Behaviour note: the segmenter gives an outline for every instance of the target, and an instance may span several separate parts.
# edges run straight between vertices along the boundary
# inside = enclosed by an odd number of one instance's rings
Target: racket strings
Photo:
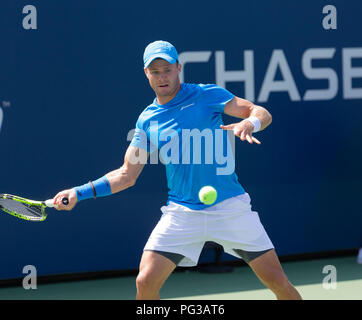
[[[44,211],[42,207],[25,203],[10,199],[0,199],[0,209],[17,214],[18,215],[31,218],[38,218],[44,216]]]

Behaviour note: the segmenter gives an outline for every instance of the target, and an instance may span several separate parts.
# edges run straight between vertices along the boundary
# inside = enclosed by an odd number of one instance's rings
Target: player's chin
[[[170,86],[168,85],[166,86],[161,86],[157,87],[157,94],[160,96],[168,96],[170,94],[171,90]]]

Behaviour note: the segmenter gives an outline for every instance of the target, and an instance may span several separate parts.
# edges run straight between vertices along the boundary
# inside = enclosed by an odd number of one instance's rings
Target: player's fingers
[[[64,196],[62,194],[58,194],[56,198],[56,203],[59,205],[61,202],[61,198]]]
[[[53,204],[55,209],[58,209],[58,200],[57,200],[59,196],[59,194],[57,194],[53,199]]]
[[[58,210],[59,210],[59,206],[57,202],[54,202],[53,204],[55,209]]]
[[[235,124],[230,124],[228,125],[220,125],[220,128],[224,130],[232,130],[235,126]]]
[[[253,141],[250,135],[249,134],[245,134],[247,135],[245,136],[247,141],[252,144],[253,142]]]
[[[240,137],[240,136],[242,132],[238,127],[235,127],[233,130],[234,135],[238,137]]]
[[[68,197],[62,192],[57,194],[53,201],[54,205],[54,208],[58,210],[65,210],[66,206],[65,207],[62,201],[64,197]]]
[[[240,135],[240,138],[243,142],[246,138],[246,135],[244,131],[242,131]]]
[[[260,144],[261,144],[261,142],[253,136],[252,135],[252,139],[255,143]]]
[[[65,206],[62,202],[62,197],[59,203],[58,201],[57,208],[59,210],[68,210],[70,209],[66,204]]]
[[[61,201],[61,197],[58,197],[57,201],[55,205],[55,208],[60,211],[60,210],[64,210],[64,206]]]

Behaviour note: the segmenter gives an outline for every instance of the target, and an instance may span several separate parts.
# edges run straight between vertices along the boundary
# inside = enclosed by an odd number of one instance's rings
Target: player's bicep
[[[249,117],[253,107],[253,103],[249,101],[235,96],[235,97],[226,104],[224,109],[224,113],[231,116],[244,119],[248,117]]]
[[[127,150],[124,159],[124,163],[122,167],[122,168],[127,175],[130,180],[135,182],[142,171],[147,161],[149,154],[145,149],[139,148],[135,146],[130,145]]]

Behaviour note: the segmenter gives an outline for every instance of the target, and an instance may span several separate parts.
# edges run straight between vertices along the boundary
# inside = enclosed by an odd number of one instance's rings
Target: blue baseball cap
[[[144,67],[147,68],[154,59],[160,58],[165,60],[171,64],[174,64],[177,60],[178,62],[178,54],[174,46],[170,43],[166,41],[163,41],[159,40],[149,44],[145,49],[143,57],[144,63]]]

